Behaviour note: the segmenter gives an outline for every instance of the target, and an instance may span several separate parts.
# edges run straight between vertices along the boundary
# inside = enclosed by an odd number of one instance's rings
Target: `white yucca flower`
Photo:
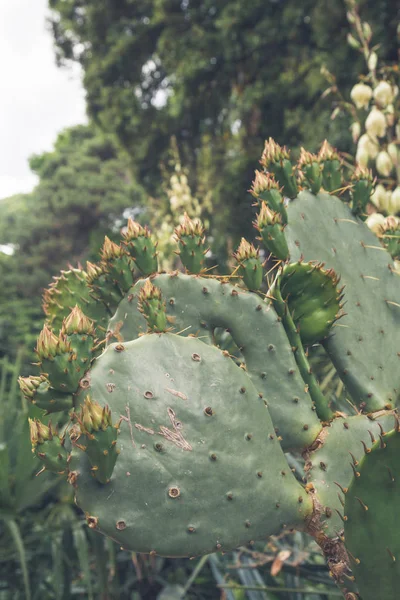
[[[400,186],[397,186],[394,190],[391,195],[391,209],[392,214],[395,214],[400,212]]]
[[[367,85],[362,83],[357,83],[352,89],[350,95],[352,100],[357,108],[362,108],[367,107],[371,98],[372,98],[373,92],[371,87]]]
[[[374,192],[371,196],[371,200],[376,207],[380,210],[386,212],[389,204],[390,196],[391,195],[382,184],[378,184],[375,188]]]
[[[390,155],[387,151],[380,151],[377,156],[376,161],[376,166],[378,173],[385,177],[388,177],[392,171],[393,165]]]
[[[368,116],[365,123],[365,127],[368,133],[372,136],[378,137],[382,137],[385,135],[387,126],[385,116],[381,110],[374,106]]]
[[[385,222],[385,218],[383,214],[379,213],[372,213],[374,214],[369,215],[366,221],[367,226],[376,234],[379,234],[382,230]]]
[[[394,92],[392,87],[389,82],[385,81],[380,81],[373,91],[373,95],[375,100],[381,107],[385,108],[387,105],[392,103],[394,96]]]
[[[379,144],[377,138],[367,133],[362,135],[359,139],[358,143],[357,152],[363,152],[367,153],[369,158],[375,159],[379,151]]]

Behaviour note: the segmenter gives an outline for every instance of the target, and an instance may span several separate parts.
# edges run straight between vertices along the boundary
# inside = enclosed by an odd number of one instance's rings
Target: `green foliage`
[[[233,233],[236,239],[250,232],[250,210],[242,191],[246,188],[264,140],[271,135],[296,147],[300,142],[315,149],[320,140],[329,134],[330,139],[343,150],[350,149],[350,137],[342,118],[330,120],[330,107],[321,105],[320,98],[325,79],[319,71],[322,65],[339,74],[337,84],[346,92],[360,70],[361,58],[357,61],[354,52],[346,42],[347,25],[345,6],[339,2],[307,0],[302,2],[224,1],[181,2],[177,0],[148,0],[138,3],[124,0],[116,4],[109,0],[49,0],[49,6],[54,11],[51,20],[59,63],[75,60],[83,66],[89,114],[103,130],[115,134],[132,159],[132,168],[151,196],[160,195],[160,162],[166,161],[171,135],[176,136],[183,161],[191,174],[191,187],[200,198],[204,169],[204,156],[208,155],[205,172],[208,190],[212,190],[215,213],[211,233],[216,239],[221,232]],[[396,56],[395,31],[397,24],[389,0],[381,0],[372,5],[364,3],[365,16],[373,22],[382,57]]]

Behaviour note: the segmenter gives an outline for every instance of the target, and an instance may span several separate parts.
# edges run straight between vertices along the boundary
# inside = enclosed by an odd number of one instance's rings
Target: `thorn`
[[[365,511],[368,511],[368,507],[359,497],[355,496],[355,498],[360,504]]]
[[[336,508],[335,510],[340,518],[343,522],[344,524],[348,519],[348,517],[344,515],[342,515]]]
[[[347,487],[343,487],[340,483],[336,482],[333,483],[338,486],[344,495],[345,494],[348,492],[348,488]]]
[[[371,442],[374,443],[375,443],[376,440],[375,439],[373,433],[369,430],[368,429],[369,436],[370,434]]]
[[[377,423],[380,429],[381,435],[382,436],[386,435],[386,432],[384,431],[382,426],[380,422]]]
[[[354,465],[352,464],[354,463],[350,463],[351,468],[352,466],[353,473],[355,478],[359,478],[360,477],[360,473],[356,471],[356,469]]]
[[[36,473],[36,477],[38,476],[46,470],[46,467],[42,467],[42,469],[41,469]]]
[[[367,447],[364,441],[361,441],[362,445],[363,445],[364,451],[365,454],[369,454],[371,451],[371,449]]]
[[[381,449],[385,449],[386,447],[386,443],[384,441],[382,436],[380,435],[379,434],[380,442],[380,447]]]
[[[386,466],[386,467],[388,471],[389,476],[391,481],[394,482],[395,480],[395,478],[394,478],[390,468]]]
[[[344,508],[345,504],[344,500],[339,493],[337,495],[340,502],[343,508]]]
[[[348,453],[351,455],[353,463],[354,466],[358,466],[359,463],[355,457],[351,452]]]
[[[397,561],[396,560],[396,558],[393,554],[389,548],[386,548],[387,551],[393,562]]]

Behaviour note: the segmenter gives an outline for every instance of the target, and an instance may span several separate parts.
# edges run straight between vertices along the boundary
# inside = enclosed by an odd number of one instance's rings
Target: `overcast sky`
[[[66,127],[86,121],[84,95],[78,70],[57,69],[55,62],[51,35],[46,28],[47,0],[0,0],[0,145],[0,199],[16,193],[30,191],[36,183],[36,178],[31,172],[28,165],[28,159],[30,155],[50,150],[58,132]]]

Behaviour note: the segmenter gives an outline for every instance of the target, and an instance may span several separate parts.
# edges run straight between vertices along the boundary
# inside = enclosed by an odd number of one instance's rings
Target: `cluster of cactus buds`
[[[181,224],[175,230],[175,236],[179,246],[178,254],[184,266],[189,273],[197,274],[202,271],[204,264],[204,257],[208,250],[205,246],[204,228],[202,224],[199,220],[193,220],[185,213]]]
[[[143,275],[149,275],[157,271],[158,266],[157,259],[157,243],[153,241],[152,237],[148,228],[144,227],[130,219],[128,219],[127,227],[123,235],[124,240],[124,244],[129,254],[133,259],[137,267]]]
[[[163,300],[160,290],[152,284],[148,278],[139,293],[138,300],[138,310],[144,315],[146,319],[149,331],[161,333],[166,331],[167,324],[165,300]]]
[[[48,426],[37,419],[29,419],[31,441],[32,443],[32,451],[43,464],[43,470],[48,470],[61,475],[66,473],[67,467],[68,454],[65,448],[65,437],[60,438],[57,431],[53,429],[50,421]]]
[[[111,412],[108,406],[102,406],[87,396],[84,401],[79,415],[75,414],[74,416],[79,426],[79,433],[76,440],[75,437],[73,444],[87,455],[91,465],[91,471],[93,475],[100,483],[105,484],[109,482],[120,450],[117,447],[117,438],[120,422],[113,426]]]
[[[64,412],[62,434],[37,420],[30,421],[33,452],[46,468],[64,475],[75,488],[76,503],[84,510],[89,526],[118,541],[126,550],[171,556],[191,556],[223,550],[280,533],[286,526],[308,532],[320,546],[345,597],[356,598],[358,583],[364,600],[376,599],[376,588],[362,583],[393,567],[399,545],[393,538],[397,473],[398,423],[393,434],[393,418],[399,403],[400,278],[390,254],[399,257],[399,222],[393,217],[375,223],[377,237],[365,224],[374,183],[370,171],[359,167],[349,182],[344,181],[340,156],[325,142],[317,156],[303,149],[297,166],[291,164],[289,152],[270,139],[266,144],[261,163],[266,171],[257,171],[251,191],[259,211],[254,223],[263,251],[243,238],[234,256],[238,266],[223,278],[204,272],[204,258],[207,246],[203,226],[186,215],[174,232],[184,272],[158,273],[156,245],[149,230],[130,220],[119,245],[106,239],[98,264],[87,264],[87,272],[68,271],[53,283],[45,298],[47,321],[37,343],[39,375],[20,378],[21,389],[28,400],[48,412]],[[320,343],[345,387],[349,410],[325,395],[309,363],[309,348]],[[215,328],[227,330],[243,361],[239,368],[229,351],[218,348]],[[305,468],[294,476],[286,458],[289,451],[304,455]],[[377,491],[362,488],[370,473],[386,473]],[[394,596],[399,575],[395,575],[385,588],[386,599]],[[379,505],[391,507],[383,528]],[[384,543],[374,543],[377,525],[383,531]],[[351,555],[360,561],[361,569],[352,564]],[[271,286],[265,269],[273,270]],[[378,439],[388,451],[377,449]],[[371,538],[378,555],[368,545]],[[106,327],[103,315],[111,316]],[[271,255],[262,260],[264,249]]]

